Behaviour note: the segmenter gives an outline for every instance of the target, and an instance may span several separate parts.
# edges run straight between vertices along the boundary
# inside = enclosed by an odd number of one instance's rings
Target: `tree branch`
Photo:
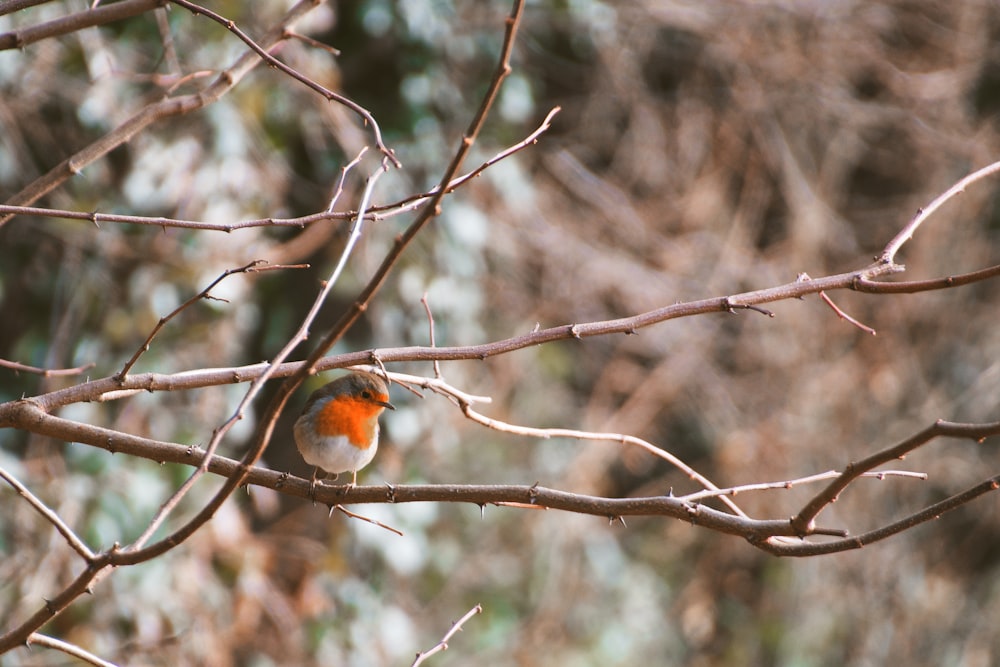
[[[91,27],[107,24],[134,17],[167,4],[167,0],[120,0],[120,1],[75,13],[33,26],[0,34],[0,50],[21,49],[41,40],[68,34]],[[6,13],[0,10],[0,14]]]

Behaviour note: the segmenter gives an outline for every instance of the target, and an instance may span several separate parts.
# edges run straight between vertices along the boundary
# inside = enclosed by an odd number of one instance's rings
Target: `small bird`
[[[378,418],[385,408],[396,409],[388,400],[388,389],[384,380],[370,373],[355,372],[331,382],[313,392],[307,401],[301,415],[294,424],[294,435],[297,446],[306,463],[315,466],[311,481],[311,489],[314,493],[320,470],[333,475],[349,471],[354,475],[348,488],[356,485],[357,471],[370,463],[376,453],[379,437]]]

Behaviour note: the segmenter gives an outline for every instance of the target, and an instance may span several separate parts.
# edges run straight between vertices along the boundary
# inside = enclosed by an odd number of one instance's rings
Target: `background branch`
[[[255,51],[247,51],[241,56],[212,83],[198,93],[172,97],[147,105],[113,130],[63,161],[7,200],[6,205],[21,206],[31,204],[60,186],[87,167],[129,141],[153,124],[166,118],[188,114],[216,102],[236,86],[246,74],[261,63]],[[261,40],[262,48],[270,49],[287,37],[287,32],[309,11],[315,7],[315,0],[301,0],[290,9],[276,26],[269,30]],[[0,217],[0,227],[9,221],[12,216],[8,214]]]

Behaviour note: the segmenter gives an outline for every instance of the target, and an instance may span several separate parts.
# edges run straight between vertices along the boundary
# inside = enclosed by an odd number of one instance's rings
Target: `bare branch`
[[[679,499],[691,502],[699,502],[709,498],[715,498],[728,495],[733,496],[747,492],[779,489],[786,490],[806,484],[830,480],[842,474],[835,470],[831,470],[792,480],[774,482],[754,483],[713,490],[706,490],[678,496]],[[867,472],[859,477],[882,480],[888,477],[903,477],[924,480],[928,479],[926,474],[908,471],[886,470],[887,471]]]
[[[448,643],[453,635],[462,629],[463,625],[473,616],[482,612],[482,608],[479,603],[471,609],[461,618],[453,624],[449,631],[444,635],[437,645],[426,651],[418,653],[411,667],[417,667],[421,664],[428,658],[440,652],[448,649]]]
[[[217,22],[235,35],[254,51],[262,59],[270,65],[322,95],[329,101],[334,101],[350,109],[371,126],[377,147],[396,168],[403,167],[395,155],[383,142],[381,130],[372,113],[352,100],[330,90],[285,64],[270,54],[268,50],[258,44],[236,25],[236,23],[204,7],[187,0],[169,0],[170,2],[186,9],[195,15],[203,15]],[[286,29],[281,39],[292,37],[294,33],[290,30]],[[319,0],[315,0],[313,4],[319,4]]]
[[[405,535],[403,532],[384,523],[375,519],[358,514],[346,509],[342,505],[338,504],[330,507],[330,515],[332,515],[333,511],[339,511],[348,517],[366,522],[384,529],[401,537]]]
[[[369,148],[366,146],[361,149],[356,157],[350,162],[341,168],[339,177],[337,183],[325,213],[332,213],[339,199],[343,192],[345,182],[348,174],[353,168],[359,164],[364,155]]]
[[[887,538],[926,522],[939,518],[944,514],[970,502],[983,495],[1000,489],[1000,476],[995,476],[984,481],[977,485],[897,521],[854,537],[823,543],[812,543],[803,541],[785,542],[769,538],[761,542],[754,542],[756,546],[773,555],[802,557],[831,554],[860,548]]]
[[[68,543],[84,560],[89,562],[94,558],[94,554],[89,548],[57,514],[49,508],[14,477],[4,469],[0,467],[0,476],[40,514],[55,527],[58,532],[65,538]]]
[[[934,279],[915,281],[898,281],[894,282],[876,281],[861,276],[851,288],[864,293],[884,294],[913,293],[951,288],[971,284],[1000,276],[1000,265],[990,267],[963,274]]]
[[[263,218],[231,223],[215,223],[198,220],[187,220],[154,216],[144,216],[74,211],[27,206],[0,204],[0,221],[15,215],[59,218],[85,221],[98,225],[102,223],[118,223],[160,227],[229,232],[256,227],[304,227],[313,223],[331,220],[354,220],[358,214],[357,210],[337,212],[332,210],[334,202],[324,211],[294,218]],[[519,151],[536,143],[541,134],[550,127],[550,122],[559,108],[551,110],[543,123],[524,140],[502,151],[466,174],[452,179],[445,190],[446,195],[467,184],[488,168]],[[365,217],[372,220],[384,219],[415,210],[437,194],[440,188],[435,186],[431,191],[403,199],[394,203],[369,207]]]
[[[436,347],[434,318],[429,304],[427,291],[425,292],[421,298],[421,302],[424,307],[428,322],[429,332],[429,342],[431,347]],[[433,363],[433,367],[435,378],[441,379],[441,373],[440,364],[436,359]]]
[[[886,246],[879,257],[879,261],[886,264],[894,264],[895,256],[903,245],[910,240],[919,227],[935,212],[945,203],[954,197],[963,193],[968,186],[1000,171],[1000,160],[978,170],[962,179],[925,207],[918,210],[915,216]]]
[[[931,426],[892,447],[887,448],[855,463],[850,463],[836,480],[818,494],[792,519],[792,523],[800,530],[806,531],[822,510],[836,499],[844,489],[864,473],[892,460],[901,459],[911,451],[939,437],[951,437],[972,439],[978,441],[1000,434],[1000,422],[984,424],[964,424],[938,420]]]
[[[559,437],[584,440],[617,442],[638,447],[655,456],[666,461],[682,472],[690,479],[698,483],[710,491],[717,492],[716,496],[738,515],[744,517],[749,516],[728,496],[736,494],[726,494],[706,477],[702,475],[671,453],[647,441],[637,437],[618,433],[602,433],[560,428],[536,428],[515,425],[487,417],[475,411],[467,404],[462,404],[463,413],[471,420],[494,430],[530,437],[545,439]]]
[[[121,0],[110,4],[69,15],[33,26],[0,34],[0,50],[21,49],[40,40],[68,34],[91,27],[112,23],[136,16],[165,5],[167,0]]]
[[[490,158],[473,170],[450,181],[445,188],[445,194],[449,194],[478,176],[490,167],[504,159],[536,143],[541,135],[550,128],[552,120],[562,110],[558,106],[550,110],[540,126],[523,140]],[[391,204],[371,208],[376,219],[384,219],[416,209],[430,198],[438,193],[440,185],[425,193],[413,196]]]
[[[166,316],[161,317],[142,345],[137,350],[115,377],[121,382],[127,377],[128,373],[144,352],[148,351],[153,339],[166,324],[188,307],[201,300],[210,298],[210,291],[226,278],[231,275],[239,273],[252,273],[279,270],[308,268],[308,264],[290,265],[267,265],[266,260],[255,260],[242,267],[226,270],[202,291],[188,299]]]
[[[296,39],[315,48],[325,51],[335,56],[340,56],[341,52],[339,49],[304,35],[294,32],[289,32],[288,37]]]
[[[61,651],[66,654],[98,667],[116,667],[116,664],[104,660],[74,644],[45,635],[38,633],[32,633],[29,637],[26,643],[30,646],[35,645],[43,646]]]
[[[0,16],[9,14],[38,5],[45,4],[54,0],[0,0]]]
[[[819,295],[824,302],[836,313],[838,317],[867,333],[873,336],[877,334],[876,330],[860,322],[839,308],[825,292],[821,291]]]
[[[48,369],[31,366],[8,360],[0,359],[0,366],[18,372],[23,372],[37,374],[47,377],[67,376],[78,375],[95,366],[93,362],[73,368],[59,369]]]

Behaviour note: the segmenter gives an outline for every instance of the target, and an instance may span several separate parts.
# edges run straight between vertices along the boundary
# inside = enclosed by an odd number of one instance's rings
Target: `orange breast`
[[[337,397],[328,401],[316,414],[316,431],[321,436],[346,436],[351,444],[360,449],[366,449],[371,445],[378,427],[377,417],[383,410],[382,406],[350,397]]]

